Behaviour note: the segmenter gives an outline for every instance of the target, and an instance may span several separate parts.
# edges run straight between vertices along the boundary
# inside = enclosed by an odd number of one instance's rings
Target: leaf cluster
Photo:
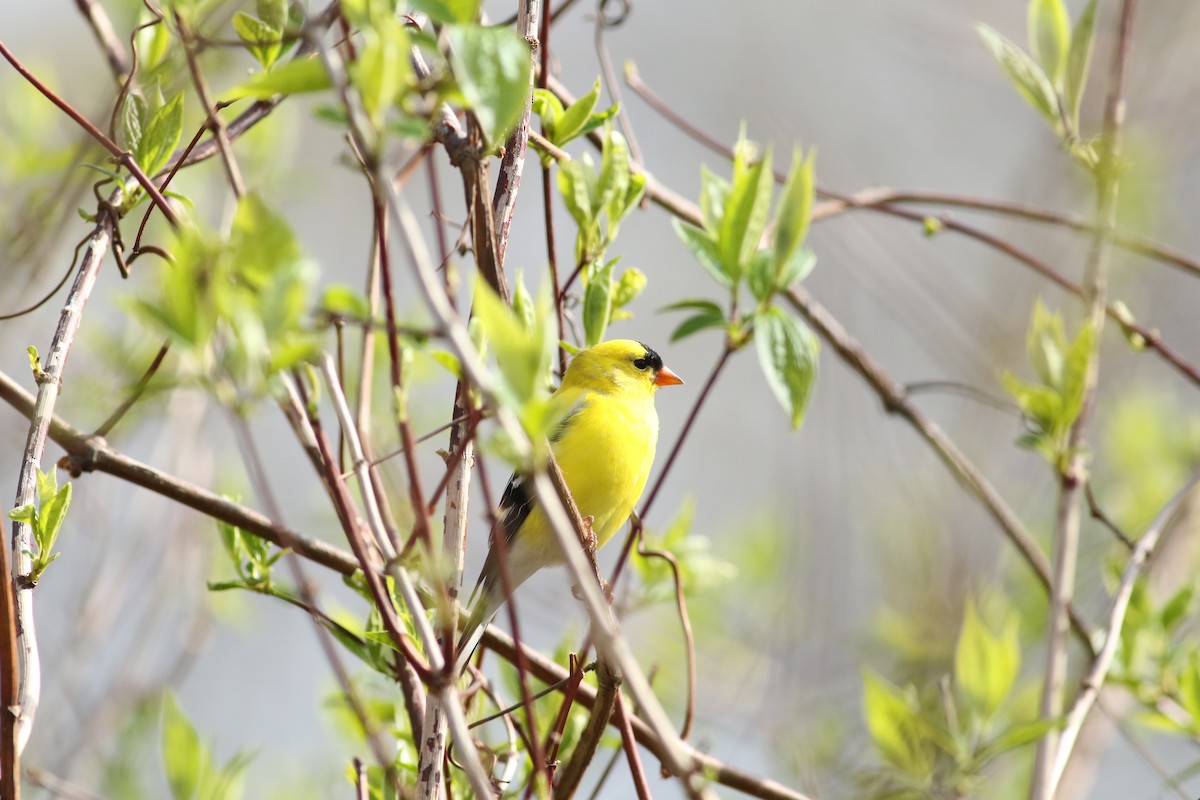
[[[872,777],[876,797],[902,798],[972,796],[981,788],[985,769],[999,757],[1034,741],[1057,723],[1038,719],[1035,709],[1028,707],[1017,685],[1021,662],[1017,614],[1008,610],[997,628],[987,625],[972,601],[967,606],[955,649],[951,674],[935,688],[920,689],[915,685],[897,686],[870,669],[863,672],[863,709],[867,730],[884,766]]]
[[[616,278],[616,267],[620,258],[606,258],[607,248],[616,238],[622,221],[632,212],[644,195],[646,179],[644,175],[632,170],[628,145],[623,136],[609,126],[604,133],[601,161],[598,167],[589,155],[559,164],[557,183],[567,208],[577,227],[575,254],[584,288],[582,313],[586,347],[604,340],[610,322],[630,315],[620,309],[631,302],[645,287],[646,277],[640,270],[628,269]],[[583,106],[586,113],[568,114],[588,102],[585,96],[560,117],[561,128],[575,136],[590,122],[592,105]],[[554,114],[554,105],[543,104]]]
[[[33,560],[29,578],[30,584],[36,584],[47,567],[60,555],[54,549],[71,502],[72,486],[69,482],[59,488],[55,468],[44,474],[39,468],[36,472],[36,501],[13,509],[8,514],[8,518],[16,522],[29,525],[37,551],[25,553]]]
[[[1038,451],[1052,467],[1061,472],[1067,469],[1073,455],[1069,442],[1069,433],[1082,409],[1086,390],[1087,374],[1095,345],[1091,324],[1083,324],[1073,340],[1067,340],[1061,315],[1049,312],[1039,298],[1035,305],[1026,340],[1027,357],[1037,377],[1037,381],[1027,381],[1006,370],[1001,375],[1001,381],[1024,415],[1030,430],[1018,440],[1019,445]]]
[[[1091,0],[1072,27],[1064,0],[1028,0],[1028,53],[987,25],[979,24],[977,29],[984,43],[1021,97],[1041,115],[1063,141],[1077,161],[1090,168],[1096,167],[1097,158],[1092,144],[1079,140],[1079,113],[1090,64],[1094,41],[1095,0]]]
[[[756,146],[742,137],[735,149],[732,179],[727,181],[703,167],[700,204],[703,226],[699,228],[673,219],[676,234],[700,264],[728,293],[727,307],[707,299],[685,299],[666,308],[693,312],[673,332],[672,342],[706,329],[723,329],[729,350],[737,350],[754,340],[761,366],[771,390],[789,415],[793,429],[801,425],[816,377],[819,343],[812,331],[798,319],[774,304],[777,297],[808,275],[815,264],[815,255],[803,245],[810,223],[814,192],[814,153],[810,150],[806,158],[798,147],[794,152],[792,164],[771,218],[774,183],[771,148],[759,157]],[[743,314],[737,310],[742,287],[747,287],[756,303],[752,311]]]
[[[169,337],[195,377],[211,385],[226,403],[235,405],[264,395],[272,374],[295,366],[315,355],[319,341],[307,321],[314,270],[304,256],[289,226],[254,193],[239,200],[230,234],[225,238],[189,225],[178,230],[171,248],[176,260],[159,273],[156,290],[150,297],[133,298],[128,305],[147,326]]]

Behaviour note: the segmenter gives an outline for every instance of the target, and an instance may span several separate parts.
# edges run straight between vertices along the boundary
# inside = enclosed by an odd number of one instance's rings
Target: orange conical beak
[[[668,368],[664,366],[655,374],[654,383],[657,386],[665,386],[683,384],[683,380]]]

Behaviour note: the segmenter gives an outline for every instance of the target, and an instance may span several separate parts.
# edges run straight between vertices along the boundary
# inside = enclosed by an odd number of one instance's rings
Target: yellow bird
[[[590,516],[598,548],[608,542],[629,518],[646,485],[655,454],[658,432],[658,419],[653,400],[658,387],[684,383],[649,346],[630,340],[610,340],[582,351],[572,359],[554,396],[569,410],[550,438],[551,447],[582,517]],[[523,474],[513,474],[502,496],[497,520],[507,545],[507,563],[510,586],[514,590],[541,568],[562,562],[559,547],[542,508],[537,504]],[[456,666],[460,673],[477,646],[483,631],[505,601],[497,551],[491,544],[471,599],[473,609],[460,638]]]

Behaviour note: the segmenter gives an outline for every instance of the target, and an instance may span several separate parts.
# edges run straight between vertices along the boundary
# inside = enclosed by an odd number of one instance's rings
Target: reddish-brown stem
[[[628,712],[625,706],[622,693],[618,692],[614,712],[614,718],[621,733],[622,746],[630,766],[631,778],[634,784],[639,800],[651,800],[651,795],[648,784],[647,777],[637,750],[637,744],[633,731]]]
[[[107,435],[141,397],[153,377],[157,372],[169,351],[170,341],[163,342],[151,363],[130,392],[130,394],[96,430],[94,435],[102,437]]]
[[[685,643],[685,656],[687,668],[687,695],[684,720],[680,733],[680,738],[685,741],[689,739],[694,719],[697,672],[694,636],[687,607],[682,578],[677,558],[670,552],[646,548],[640,525],[636,525],[640,533],[636,538],[638,545],[638,554],[644,558],[658,558],[664,560],[671,569],[676,599],[676,604]]]
[[[488,515],[491,537],[491,547],[497,556],[498,574],[502,591],[506,601],[505,605],[514,641],[521,642],[519,624],[508,561],[508,547],[504,527],[494,513],[495,505],[492,498],[483,453],[477,453],[476,457],[481,477],[480,485]],[[524,653],[519,650],[514,663],[517,669],[522,703],[524,707],[528,729],[527,742],[535,770],[544,776],[547,787],[552,786],[552,780],[538,734],[535,710],[529,686],[529,665]]]
[[[213,103],[203,74],[199,67],[198,56],[194,49],[190,30],[179,12],[175,10],[173,14],[192,80],[202,104],[208,116],[205,124],[211,132],[217,144],[230,186],[236,198],[241,198],[245,193],[245,186],[241,171],[232,150],[225,126],[219,115],[220,106]]]
[[[51,90],[27,69],[0,40],[0,54],[36,89],[81,127],[115,157],[120,164],[126,168],[147,193],[173,226],[178,226],[178,219],[165,198],[149,177],[147,177],[130,153],[121,148],[109,137],[73,107]]]

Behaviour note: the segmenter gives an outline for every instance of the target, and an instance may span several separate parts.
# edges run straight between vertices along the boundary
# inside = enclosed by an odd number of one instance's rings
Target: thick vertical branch
[[[1107,267],[1116,222],[1121,150],[1121,136],[1125,113],[1125,74],[1136,0],[1122,0],[1115,51],[1112,63],[1099,161],[1096,170],[1096,228],[1085,269],[1084,298],[1087,305],[1087,321],[1092,330],[1093,349],[1088,358],[1082,408],[1069,433],[1065,467],[1061,473],[1055,533],[1049,628],[1040,713],[1045,720],[1061,716],[1068,663],[1069,609],[1074,592],[1083,488],[1086,481],[1086,443],[1095,402],[1099,370],[1099,344],[1106,316]],[[1060,748],[1060,731],[1052,729],[1038,742],[1030,794],[1031,800],[1049,800],[1053,795],[1055,761],[1065,760]]]
[[[14,505],[18,507],[34,503],[37,479],[55,405],[60,391],[67,358],[104,257],[112,241],[115,222],[109,213],[101,213],[97,226],[91,236],[75,281],[67,298],[46,358],[37,374],[38,390],[34,415],[32,419],[23,456]],[[19,756],[30,734],[41,692],[41,673],[33,614],[31,573],[34,544],[29,524],[13,522],[11,571],[16,605],[15,627],[1,632],[8,640],[16,642],[19,676],[18,697],[0,713],[0,734],[3,738],[4,754],[12,760],[0,764],[6,784],[6,797],[17,797],[18,788],[15,782],[19,773]]]
[[[496,247],[496,266],[502,270],[526,156],[530,125],[532,94],[531,90],[526,97],[523,111],[516,127],[507,142],[493,199],[493,211],[497,234]],[[531,47],[530,84],[531,89],[539,51],[538,34],[539,0],[520,0],[516,23],[517,33],[523,37]]]

